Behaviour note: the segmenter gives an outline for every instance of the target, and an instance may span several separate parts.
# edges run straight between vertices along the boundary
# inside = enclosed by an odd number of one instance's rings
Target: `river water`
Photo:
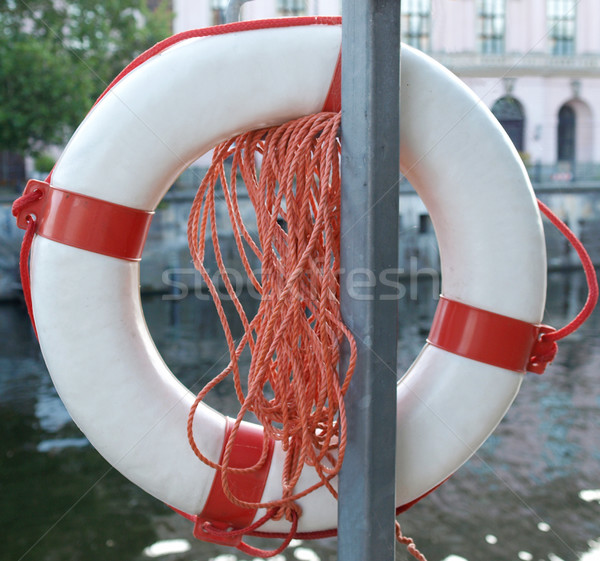
[[[429,561],[555,561],[600,561],[600,312],[596,312],[579,332],[562,343],[557,359],[544,376],[528,375],[516,400],[503,422],[474,458],[437,491],[400,517],[405,533],[412,536]],[[0,561],[229,561],[254,560],[234,550],[193,540],[191,524],[123,478],[98,455],[70,419],[53,388],[22,304],[0,304]],[[171,369],[187,386],[195,389],[226,363],[225,348],[212,305],[202,292],[171,302],[160,296],[144,297],[144,312],[156,343]],[[399,363],[404,368],[409,365],[423,343],[435,306],[436,282],[426,280],[410,286],[400,304],[402,316]],[[575,273],[552,273],[550,277],[546,322],[561,327],[576,313],[586,295],[582,275]],[[316,542],[295,542],[276,560],[331,561],[337,559],[335,538]],[[234,401],[227,387],[214,394],[212,404],[227,413],[234,413]],[[402,560],[410,558],[400,545],[395,558]]]

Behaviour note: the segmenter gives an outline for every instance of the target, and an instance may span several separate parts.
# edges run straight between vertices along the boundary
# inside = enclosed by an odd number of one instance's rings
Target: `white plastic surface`
[[[92,110],[68,144],[53,173],[54,186],[141,209],[154,209],[179,172],[212,146],[235,133],[320,111],[325,99],[340,48],[341,29],[330,25],[241,32],[185,41],[146,62],[128,76]],[[202,509],[215,473],[194,457],[186,439],[186,419],[194,396],[174,378],[157,351],[145,325],[139,295],[139,265],[91,253],[36,237],[31,258],[33,303],[41,347],[55,385],[70,414],[101,454],[119,471],[160,500],[191,514]],[[430,59],[407,47],[402,50],[401,166],[429,208],[440,243],[445,296],[533,323],[541,320],[545,293],[545,253],[541,222],[528,179],[518,157],[499,125],[461,82]],[[397,505],[411,501],[440,482],[467,460],[498,424],[517,392],[523,376],[426,347],[398,387]],[[338,507],[327,491],[319,491],[302,500],[301,532],[335,528]],[[224,418],[204,405],[197,412],[194,428],[199,447],[217,461],[222,446]],[[283,454],[277,445],[263,500],[279,498]],[[279,520],[262,528],[268,531],[285,531],[288,523]],[[317,478],[307,469],[300,486],[305,488]]]

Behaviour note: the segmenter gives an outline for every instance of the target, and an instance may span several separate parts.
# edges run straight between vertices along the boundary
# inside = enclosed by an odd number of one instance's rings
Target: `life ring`
[[[184,512],[198,514],[204,511],[216,473],[193,455],[186,437],[187,415],[195,396],[173,376],[156,349],[144,321],[139,292],[139,253],[149,216],[181,171],[213,146],[239,132],[275,124],[320,111],[329,92],[341,45],[340,21],[307,19],[234,25],[208,37],[186,36],[142,63],[116,83],[93,108],[73,136],[56,165],[46,194],[45,223],[63,223],[65,208],[92,204],[97,222],[86,229],[91,246],[73,247],[66,238],[39,230],[32,247],[31,264],[33,307],[42,352],[57,389],[70,414],[97,450],[119,471],[150,494]],[[490,113],[456,77],[425,55],[405,45],[402,49],[401,168],[430,211],[440,246],[444,295],[430,339],[406,375],[398,383],[396,503],[404,506],[429,491],[461,466],[493,431],[517,394],[544,309],[546,261],[541,220],[527,175],[514,148]],[[337,527],[337,503],[326,490],[321,489],[299,500],[303,513],[297,530],[312,533]],[[224,416],[204,405],[197,410],[194,427],[198,447],[215,462],[221,454],[227,422]],[[489,361],[486,323],[497,317],[508,323],[508,337],[521,327],[516,343],[522,356],[514,358],[511,340],[499,341]],[[262,494],[262,501],[279,499],[283,452],[276,444]],[[111,247],[124,245],[123,254],[93,248],[104,244],[102,231],[116,232]],[[271,520],[260,530],[283,533],[290,528],[286,520]],[[77,229],[74,216],[85,224],[85,210],[79,210],[59,230]],[[317,482],[317,476],[307,468],[298,487],[305,488]],[[125,237],[126,225],[135,224],[132,241]],[[261,427],[247,429],[260,439]]]

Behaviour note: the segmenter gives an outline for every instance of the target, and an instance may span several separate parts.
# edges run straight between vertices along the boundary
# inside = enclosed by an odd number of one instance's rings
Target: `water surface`
[[[476,455],[440,489],[401,517],[404,532],[412,536],[430,561],[554,561],[600,561],[600,315],[597,311],[581,331],[561,344],[558,358],[544,376],[528,375],[518,398],[497,430]],[[191,524],[127,481],[97,454],[71,420],[53,388],[22,304],[1,304],[0,315],[0,561],[146,561],[153,558],[165,561],[239,561],[251,558],[224,547],[195,541],[191,534]],[[216,373],[227,361],[218,320],[210,301],[201,294],[190,294],[184,301],[172,302],[157,296],[143,299],[147,323],[164,358],[176,375],[193,390]],[[434,310],[431,281],[410,287],[401,302],[402,320],[399,363],[405,369],[421,347]],[[560,327],[575,314],[585,295],[581,274],[551,274],[546,322]],[[278,560],[323,561],[336,560],[335,538],[318,542],[295,542]],[[226,385],[212,397],[212,404],[229,415],[235,413],[235,399]],[[409,559],[403,548],[398,547],[397,560]],[[245,304],[256,306],[250,297]]]

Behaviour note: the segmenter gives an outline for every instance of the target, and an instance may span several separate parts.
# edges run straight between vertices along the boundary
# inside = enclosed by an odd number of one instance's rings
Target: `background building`
[[[429,54],[461,78],[491,110],[508,133],[526,165],[538,196],[551,206],[586,244],[596,263],[600,263],[600,35],[600,2],[596,0],[402,0],[402,35],[403,41]],[[426,209],[409,185],[403,185],[401,191],[401,252],[399,257],[400,271],[410,275],[439,270],[439,255],[434,231]],[[251,0],[243,5],[239,15],[243,20],[304,15],[341,15],[342,0]],[[173,0],[175,31],[224,23],[228,0]],[[554,228],[546,227],[546,233],[550,266],[561,268],[578,266],[578,259],[561,235]]]
[[[600,35],[600,3],[596,0],[402,0],[402,32],[404,41],[430,54],[464,80],[494,113],[504,126],[536,180],[600,179]],[[251,0],[241,10],[241,19],[255,19],[307,14],[336,15],[341,14],[341,0]],[[175,31],[224,23],[228,0],[174,0]]]
[[[600,31],[600,0],[402,0],[402,35],[405,42],[428,53],[460,77],[494,113],[514,143],[528,169],[537,195],[555,211],[584,242],[596,264],[600,264]],[[165,207],[155,218],[142,264],[144,285],[151,290],[165,290],[164,271],[177,270],[189,261],[185,229],[189,205],[210,159],[208,153],[178,179],[177,188],[168,194]],[[400,272],[411,277],[436,275],[439,270],[439,257],[436,237],[426,208],[407,182],[401,184],[400,224],[401,244],[399,259]],[[0,200],[0,298],[18,293],[17,268],[18,247],[22,235],[10,214],[13,193]],[[240,15],[242,19],[313,15],[341,15],[341,0],[251,0],[243,5]],[[170,0],[174,15],[173,32],[225,23],[228,0]],[[555,268],[579,267],[577,257],[556,229],[546,226],[546,237],[550,267]],[[241,203],[251,229],[253,210],[247,198]],[[0,168],[7,171],[16,163],[1,154]],[[174,249],[166,257],[164,246]],[[215,263],[209,259],[206,266],[210,269]]]
[[[507,131],[526,162],[534,171],[535,180],[599,178],[597,165],[600,161],[600,36],[595,29],[600,21],[600,3],[594,0],[446,0],[432,3],[440,13],[432,18],[430,44],[431,54],[463,79],[492,110]],[[428,2],[415,2],[424,7]],[[424,41],[418,36],[413,42]]]

